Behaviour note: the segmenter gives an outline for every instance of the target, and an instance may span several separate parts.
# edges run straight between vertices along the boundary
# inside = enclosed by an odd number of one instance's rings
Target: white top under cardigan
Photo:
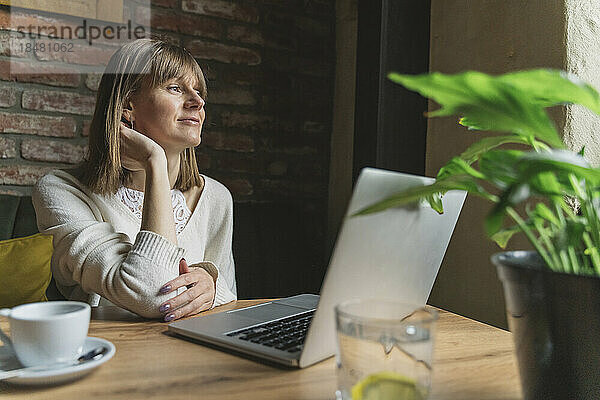
[[[42,177],[34,187],[32,198],[40,232],[53,235],[54,252],[52,258],[52,271],[59,290],[67,299],[85,301],[94,306],[112,303],[148,318],[162,317],[158,307],[176,293],[160,294],[159,290],[165,283],[179,276],[179,260],[184,257],[189,265],[200,263],[216,280],[215,306],[236,300],[237,296],[232,248],[233,220],[233,204],[231,195],[225,187],[214,179],[204,176],[205,186],[196,206],[186,225],[177,237],[178,247],[162,236],[150,231],[140,231],[141,220],[115,196],[103,196],[92,192],[69,173],[57,170]]]
[[[179,189],[171,189],[171,201],[173,209],[173,213],[176,235],[179,235],[183,230],[187,224],[188,220],[192,214],[187,205],[184,194]],[[122,186],[116,192],[117,197],[141,220],[143,215],[143,210],[144,192]]]

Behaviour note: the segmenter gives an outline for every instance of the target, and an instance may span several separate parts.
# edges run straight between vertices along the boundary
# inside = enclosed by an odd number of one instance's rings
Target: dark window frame
[[[415,93],[407,90],[387,79],[387,74],[392,71],[411,74],[426,73],[429,69],[430,17],[431,1],[373,0],[358,2],[358,22],[355,126],[353,166],[353,179],[354,183],[362,167],[370,166],[421,175],[425,174],[425,161],[427,122],[424,114],[427,110],[427,100]]]

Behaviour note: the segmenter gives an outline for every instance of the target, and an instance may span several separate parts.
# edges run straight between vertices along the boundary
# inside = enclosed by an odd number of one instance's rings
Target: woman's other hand
[[[164,151],[160,145],[153,140],[141,133],[128,127],[122,121],[120,127],[121,149],[121,165],[128,170],[135,171],[145,170],[151,160],[156,157],[165,156]]]
[[[181,287],[188,288],[184,292],[164,303],[160,306],[159,311],[165,313],[164,321],[169,322],[181,318],[197,314],[210,308],[214,302],[215,292],[215,283],[212,276],[204,269],[200,267],[188,266],[184,258],[180,262],[179,270],[180,276],[167,283],[161,288],[160,292],[164,294],[174,291]]]

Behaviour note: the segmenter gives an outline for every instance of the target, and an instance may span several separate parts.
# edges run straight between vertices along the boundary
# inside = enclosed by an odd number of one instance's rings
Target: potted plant
[[[600,115],[600,96],[591,86],[564,72],[539,69],[494,76],[472,71],[451,75],[436,73],[412,76],[393,73],[388,76],[391,80],[436,101],[441,107],[428,115],[432,117],[458,115],[460,124],[471,130],[497,132],[481,139],[441,168],[433,184],[399,193],[361,210],[357,215],[371,213],[425,199],[439,212],[443,212],[441,198],[447,190],[462,190],[490,201],[494,205],[484,222],[487,235],[503,248],[515,233],[524,233],[535,250],[506,252],[492,256],[504,289],[509,326],[513,334],[525,399],[600,399],[600,169],[592,167],[583,157],[583,149],[577,152],[568,151],[544,109],[563,104],[581,104]]]

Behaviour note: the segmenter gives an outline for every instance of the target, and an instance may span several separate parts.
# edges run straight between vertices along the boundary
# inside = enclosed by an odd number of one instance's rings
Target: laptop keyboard
[[[302,350],[308,329],[315,311],[314,310],[283,319],[265,323],[241,330],[228,333],[227,336],[232,337],[273,348],[292,353]]]

